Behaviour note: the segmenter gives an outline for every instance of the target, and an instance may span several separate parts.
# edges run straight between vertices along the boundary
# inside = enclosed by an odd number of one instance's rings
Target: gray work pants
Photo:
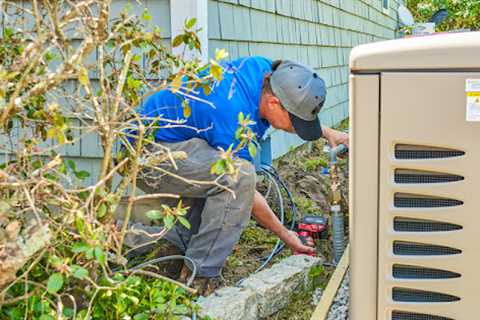
[[[187,205],[191,206],[187,217],[192,227],[188,230],[178,224],[164,237],[186,253],[184,254],[194,260],[198,268],[198,275],[205,277],[214,277],[219,275],[226,259],[239,239],[242,231],[248,223],[251,213],[255,188],[255,168],[251,163],[245,160],[239,159],[240,173],[237,179],[226,175],[217,182],[233,190],[235,195],[213,184],[192,184],[148,168],[142,170],[138,178],[138,186],[146,193],[173,193],[181,195]],[[218,160],[220,155],[219,151],[213,148],[205,141],[201,139],[194,138],[183,142],[173,143],[161,143],[172,151],[185,151],[189,157],[184,160],[176,160],[177,170],[167,163],[159,165],[186,179],[201,181],[213,181],[219,177],[210,173],[212,163]],[[159,151],[158,147],[150,147],[150,151]]]

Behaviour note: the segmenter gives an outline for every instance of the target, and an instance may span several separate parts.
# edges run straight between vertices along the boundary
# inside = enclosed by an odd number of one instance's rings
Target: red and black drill
[[[304,216],[299,224],[298,223],[297,233],[299,237],[303,244],[308,246],[315,247],[314,239],[318,239],[324,237],[327,230],[327,219],[322,216],[308,215],[310,216]],[[316,253],[311,253],[310,256],[316,256]],[[298,252],[294,252],[294,254],[301,254]]]

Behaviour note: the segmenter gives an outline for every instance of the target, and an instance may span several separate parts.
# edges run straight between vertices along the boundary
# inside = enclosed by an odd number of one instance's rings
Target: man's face
[[[270,96],[268,99],[268,111],[267,119],[271,126],[277,129],[283,130],[291,133],[295,132],[289,114],[287,110],[283,108],[278,98],[274,96]]]

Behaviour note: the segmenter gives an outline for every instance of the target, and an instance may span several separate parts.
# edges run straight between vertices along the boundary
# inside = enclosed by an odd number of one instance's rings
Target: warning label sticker
[[[467,79],[466,82],[466,121],[480,121],[480,79]]]

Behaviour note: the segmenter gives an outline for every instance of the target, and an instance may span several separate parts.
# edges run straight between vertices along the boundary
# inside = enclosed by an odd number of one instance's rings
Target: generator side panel
[[[362,319],[395,320],[466,320],[479,319],[480,275],[478,268],[480,261],[479,239],[480,221],[480,114],[477,119],[472,112],[476,98],[480,99],[480,95],[469,92],[468,83],[480,83],[480,73],[468,72],[401,72],[381,73],[381,97],[379,197],[378,302],[377,317],[367,317]],[[356,241],[362,241],[361,237],[356,237]]]
[[[351,320],[372,320],[377,318],[377,273],[378,261],[377,242],[378,229],[378,192],[379,110],[380,88],[379,75],[350,75],[350,160],[349,164],[350,180],[349,184],[350,240],[350,310],[349,314]]]

